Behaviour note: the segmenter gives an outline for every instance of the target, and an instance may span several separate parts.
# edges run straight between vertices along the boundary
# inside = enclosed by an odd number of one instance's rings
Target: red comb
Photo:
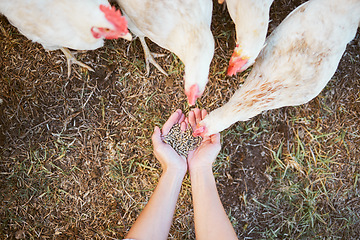
[[[128,33],[127,24],[126,18],[122,16],[120,11],[118,10],[114,7],[109,7],[104,5],[100,5],[100,9],[105,15],[106,19],[112,23],[119,32],[121,32]]]

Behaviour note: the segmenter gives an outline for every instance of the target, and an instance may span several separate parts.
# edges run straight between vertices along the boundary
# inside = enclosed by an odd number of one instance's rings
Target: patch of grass
[[[315,238],[329,237],[341,239],[346,238],[352,238],[356,236],[352,230],[357,229],[358,218],[356,221],[353,214],[356,210],[356,206],[348,207],[345,215],[341,205],[342,201],[357,192],[351,182],[345,183],[343,178],[339,174],[339,170],[344,167],[344,163],[340,163],[338,154],[332,152],[339,139],[344,139],[343,131],[324,134],[314,130],[309,126],[305,127],[299,127],[294,134],[294,138],[285,143],[283,141],[276,150],[271,150],[273,159],[266,172],[272,176],[272,182],[269,190],[266,190],[262,198],[254,201],[263,212],[266,212],[266,218],[262,220],[267,223],[267,227],[263,229],[258,228],[257,231],[263,236],[268,239],[287,238],[292,239]],[[312,123],[304,119],[297,119],[303,122]],[[339,198],[339,191],[341,191],[345,194]],[[327,146],[325,152],[323,145]]]
[[[96,72],[87,72],[77,66],[73,66],[71,78],[67,78],[65,60],[60,51],[46,52],[39,44],[29,41],[0,15],[0,70],[0,159],[0,239],[38,239],[42,238],[63,239],[122,239],[148,201],[161,173],[160,166],[152,154],[151,135],[155,125],[162,126],[173,111],[180,107],[186,114],[191,108],[186,103],[183,80],[184,64],[174,55],[150,42],[151,51],[167,54],[157,62],[169,73],[168,77],[161,75],[152,65],[149,76],[145,76],[145,64],[143,51],[139,41],[126,42],[122,40],[106,41],[105,47],[77,55],[80,59],[93,67]],[[308,104],[265,112],[249,121],[237,123],[222,133],[222,150],[213,166],[221,199],[240,239],[324,239],[328,238],[357,239],[360,234],[359,225],[360,144],[359,99],[359,33],[353,43],[349,45],[335,76],[320,95]],[[235,44],[235,30],[227,11],[215,2],[212,26],[216,47],[209,73],[209,82],[203,95],[196,106],[210,111],[223,105],[243,83],[250,69],[236,77],[226,77],[227,66]],[[195,239],[191,197],[191,184],[188,174],[183,183],[170,233],[169,239]],[[300,3],[280,0],[272,3],[270,31],[274,29],[288,13]]]

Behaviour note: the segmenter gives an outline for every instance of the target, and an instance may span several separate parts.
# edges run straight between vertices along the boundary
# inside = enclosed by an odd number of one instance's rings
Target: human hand
[[[185,116],[179,108],[172,114],[163,126],[161,131],[156,125],[154,132],[152,136],[152,140],[154,148],[154,154],[155,156],[161,164],[162,168],[164,172],[169,171],[174,171],[174,173],[179,173],[185,175],[187,170],[186,158],[177,154],[175,150],[171,146],[167,144],[162,141],[162,137],[168,134],[173,125],[178,123],[181,124],[181,129],[183,132],[186,128],[186,123],[184,122]]]
[[[189,172],[196,170],[206,168],[204,169],[212,168],[212,164],[215,160],[221,148],[220,139],[220,134],[219,133],[204,137],[201,144],[196,150],[189,152],[187,159]],[[204,119],[207,114],[206,110],[200,110],[196,108],[194,110],[190,111],[187,120],[194,131],[196,129],[196,125],[203,119]]]

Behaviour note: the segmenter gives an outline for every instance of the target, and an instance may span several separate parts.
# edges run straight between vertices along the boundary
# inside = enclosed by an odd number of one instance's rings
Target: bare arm
[[[225,239],[229,240],[233,239],[237,239],[235,232],[225,212],[217,191],[214,177],[211,168],[207,169],[199,169],[191,172],[191,180],[195,220],[195,231],[197,240],[207,239],[205,240],[218,239]]]
[[[182,180],[184,176],[176,172],[171,171],[167,171],[163,173],[155,190],[149,201],[133,225],[126,237],[127,238],[139,240],[159,240],[163,239],[166,240],[171,226],[177,200],[180,191]]]
[[[154,149],[154,154],[161,164],[163,171],[158,184],[154,192],[149,201],[131,228],[126,237],[127,239],[146,240],[158,240],[167,239],[168,234],[170,229],[175,209],[178,196],[181,188],[182,182],[187,170],[186,158],[179,156],[171,147],[163,142],[161,138],[161,130],[156,126],[152,138]],[[183,121],[185,117],[181,112],[181,110],[178,110],[172,114],[168,120],[164,125],[162,129],[162,134],[166,135],[174,124],[183,122]],[[186,126],[184,122],[182,128]]]
[[[215,160],[221,148],[220,139],[220,134],[218,133],[204,138],[202,144],[193,152],[188,157],[188,167],[191,179],[192,192],[195,218],[195,231],[197,240],[225,239],[229,240],[238,238],[227,216],[220,200],[212,170],[212,164]],[[194,130],[197,123],[201,121],[206,115],[206,111],[204,110],[195,109],[194,111],[189,113],[189,121]]]

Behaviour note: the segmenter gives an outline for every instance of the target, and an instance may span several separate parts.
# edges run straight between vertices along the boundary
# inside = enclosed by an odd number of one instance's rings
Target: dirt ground
[[[101,49],[77,54],[78,59],[94,68],[96,72],[89,72],[76,66],[72,67],[71,78],[67,79],[66,61],[60,51],[46,52],[41,46],[26,39],[4,17],[0,16],[0,219],[0,239],[122,239],[148,201],[161,173],[160,165],[153,156],[150,138],[155,125],[161,126],[174,110],[180,108],[185,112],[189,111],[183,88],[183,64],[175,55],[149,42],[152,51],[167,54],[157,62],[170,74],[167,78],[152,67],[149,76],[145,76],[144,55],[139,41],[111,40]],[[222,132],[222,150],[213,167],[221,200],[240,239],[357,239],[360,234],[360,55],[360,32],[350,43],[333,78],[319,96],[308,103],[297,107],[288,107],[265,112],[246,122],[240,122]],[[225,77],[228,61],[235,46],[234,26],[226,10],[215,2],[212,28],[216,46],[207,88],[197,107],[212,110],[224,104],[244,80],[248,72],[236,77]],[[182,187],[169,239],[194,239],[193,209],[191,201],[190,180],[187,175]],[[271,8],[269,33],[295,8],[304,1],[276,0]]]

